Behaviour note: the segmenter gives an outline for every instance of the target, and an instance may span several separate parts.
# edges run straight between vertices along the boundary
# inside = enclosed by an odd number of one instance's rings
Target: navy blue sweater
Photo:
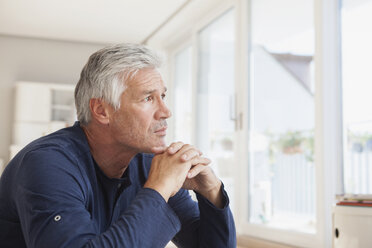
[[[228,205],[228,197],[224,190],[225,205],[224,209],[218,209],[202,196],[197,194],[198,202],[194,202],[190,197],[188,191],[182,189],[166,203],[157,191],[143,187],[148,175],[153,155],[147,154],[137,154],[132,160],[122,178],[114,179],[105,176],[93,159],[84,133],[77,122],[73,127],[63,129],[33,142],[27,146],[9,163],[0,179],[0,248],[11,247],[47,248],[56,247],[137,247],[141,248],[152,247],[164,247],[171,239],[178,247],[236,247],[236,236],[233,218]]]

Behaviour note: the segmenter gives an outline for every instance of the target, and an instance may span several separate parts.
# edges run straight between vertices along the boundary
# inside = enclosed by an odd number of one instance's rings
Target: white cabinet
[[[74,103],[74,85],[45,83],[29,82],[17,82],[15,88],[15,106],[12,144],[10,148],[10,159],[24,146],[33,140],[62,128],[72,125],[76,118],[76,113]]]
[[[333,216],[333,248],[368,248],[372,247],[372,237],[371,233],[372,227],[372,207],[345,206],[335,206]]]
[[[15,122],[49,122],[50,118],[50,109],[46,106],[50,105],[51,99],[50,89],[43,84],[39,83],[20,82],[16,84],[15,89]]]

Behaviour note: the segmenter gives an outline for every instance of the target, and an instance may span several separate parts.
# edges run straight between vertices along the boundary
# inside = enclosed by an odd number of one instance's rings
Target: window
[[[249,222],[276,228],[314,233],[316,217],[315,206],[314,132],[315,115],[314,110],[314,91],[313,66],[314,44],[313,17],[313,0],[288,0],[284,1],[268,0],[252,0],[251,21],[252,31],[250,108],[250,158]]]
[[[191,57],[192,53],[192,49],[190,45],[177,53],[176,53],[174,62],[175,66],[174,73],[174,100],[173,104],[174,108],[174,119],[175,123],[174,125],[175,129],[174,138],[175,141],[182,141],[186,143],[192,143],[192,77],[192,61]]]
[[[234,156],[234,134],[235,130],[234,113],[235,90],[234,73],[234,41],[235,37],[234,28],[234,10],[229,10],[198,33],[198,64],[197,93],[196,144],[213,162],[212,166],[217,175],[221,178],[225,185],[225,189],[229,194],[233,209],[234,202],[233,198],[234,194],[233,174]]]
[[[343,0],[341,24],[342,30],[342,72],[343,94],[344,162],[344,183],[345,193],[366,194],[372,194],[372,99],[371,95],[372,91],[372,81],[371,66],[372,50],[371,46],[372,42],[372,34],[371,30],[372,16],[372,0]]]
[[[339,1],[285,0],[239,0],[215,7],[218,11],[231,9],[221,15],[214,15],[214,19],[206,25],[205,15],[187,27],[192,29],[195,68],[191,73],[194,81],[192,118],[194,143],[214,162],[212,166],[224,183],[232,201],[238,233],[301,247],[330,247],[332,242],[332,208],[335,194],[340,192],[340,174],[342,156],[348,157],[349,164],[345,163],[345,183],[348,193],[371,192],[365,185],[362,191],[355,186],[356,178],[362,178],[359,183],[371,182],[372,169],[365,165],[366,160],[372,161],[372,157],[364,156],[371,153],[370,128],[372,101],[366,95],[372,91],[366,82],[372,79],[367,73],[368,59],[372,55],[366,44],[372,44],[368,30],[369,16],[361,13],[364,7],[365,13],[372,13],[368,7],[372,0],[346,0],[342,12],[344,116],[345,148],[350,154],[341,152],[341,107],[339,54]],[[360,20],[356,29],[356,20],[351,21],[347,14],[361,6],[357,15]],[[364,142],[355,143],[356,138],[361,134]],[[350,120],[349,116],[363,116],[357,120]],[[365,83],[356,84],[355,79]],[[354,67],[353,75],[350,69]]]

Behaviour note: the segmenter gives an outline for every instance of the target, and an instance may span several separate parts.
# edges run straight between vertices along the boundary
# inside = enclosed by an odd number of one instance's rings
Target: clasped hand
[[[221,182],[215,175],[212,170],[208,165],[211,163],[210,159],[203,157],[201,152],[193,146],[180,142],[176,142],[167,147],[156,147],[151,150],[155,153],[151,166],[148,179],[144,186],[158,191],[166,201],[180,190],[181,187],[185,189],[193,190],[207,198],[216,205],[220,205],[221,193],[220,194]]]

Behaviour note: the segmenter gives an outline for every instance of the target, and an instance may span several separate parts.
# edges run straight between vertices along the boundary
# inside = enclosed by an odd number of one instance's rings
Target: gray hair
[[[91,119],[91,115],[89,103],[92,98],[102,99],[106,102],[113,106],[115,110],[120,109],[120,98],[126,87],[126,82],[134,77],[139,70],[147,68],[159,68],[162,62],[160,56],[153,51],[142,45],[136,44],[119,44],[103,48],[96,52],[89,57],[88,61],[82,70],[80,77],[75,89],[75,104],[77,111],[77,117],[82,125],[87,125]]]

